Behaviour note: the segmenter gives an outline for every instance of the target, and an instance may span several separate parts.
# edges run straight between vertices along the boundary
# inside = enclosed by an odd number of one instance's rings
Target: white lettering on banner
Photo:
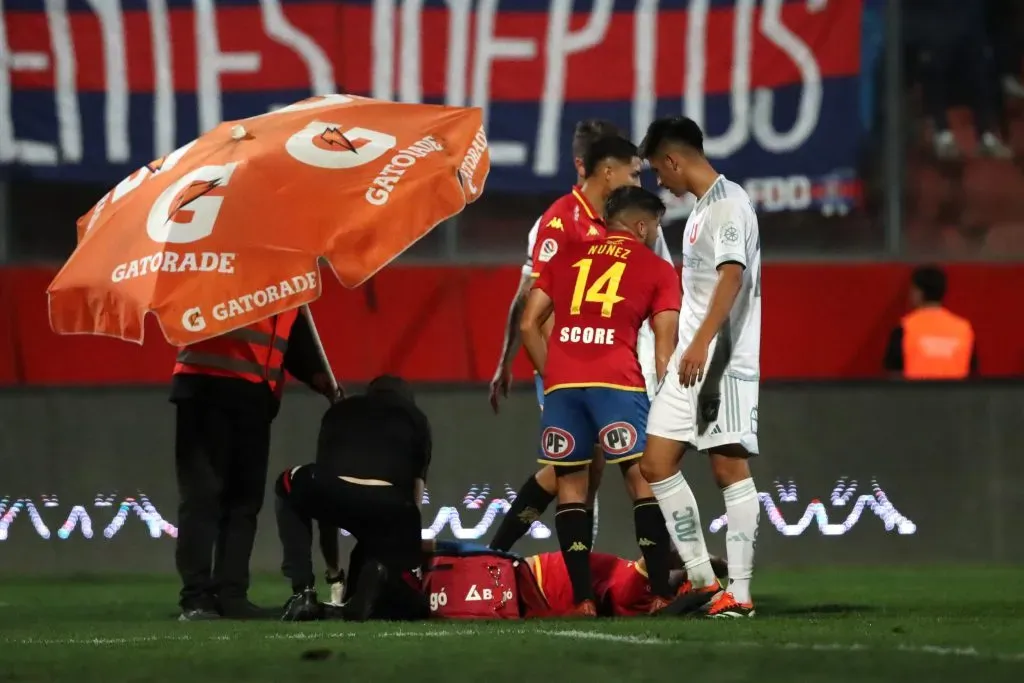
[[[382,206],[387,203],[395,187],[405,173],[407,169],[415,164],[417,159],[422,158],[431,153],[443,150],[443,146],[432,136],[427,136],[407,148],[400,150],[380,172],[366,192],[364,197],[368,203],[378,206]]]
[[[176,117],[169,14],[166,0],[147,0],[153,56],[154,82],[154,157],[161,157],[168,154],[175,149],[176,139]]]
[[[304,128],[290,137],[285,146],[289,155],[302,163],[324,169],[344,169],[357,167],[369,163],[378,159],[394,147],[398,140],[392,135],[362,128],[353,128],[345,129],[340,124],[320,121],[313,121]],[[357,146],[357,142],[364,143]]]
[[[254,73],[259,71],[262,57],[256,52],[221,52],[216,16],[215,0],[194,0],[194,13],[197,78],[196,82],[198,102],[199,130],[203,132],[213,129],[222,121],[220,76],[224,73]]]
[[[607,345],[614,345],[615,341],[615,330],[611,328],[602,328],[571,326],[561,327],[559,334],[559,340],[564,343],[577,343]]]
[[[154,242],[180,244],[194,242],[209,236],[212,232],[224,200],[223,196],[209,194],[219,188],[228,186],[232,174],[238,165],[235,161],[221,166],[202,166],[186,174],[166,188],[158,197],[149,212],[146,224],[147,233]],[[187,222],[178,222],[179,210],[188,218]]]
[[[252,312],[273,302],[289,298],[303,292],[317,289],[317,271],[311,271],[301,275],[292,277],[288,280],[282,280],[279,284],[270,285],[255,292],[246,294],[214,305],[211,310],[213,318],[222,322],[243,314]]]
[[[812,183],[806,176],[792,176],[787,178],[777,177],[754,179],[747,180],[744,184],[744,188],[756,208],[770,212],[790,210],[803,210],[809,208],[813,201]]]
[[[607,41],[614,1],[593,0],[583,24],[575,29],[569,20],[577,4],[570,0],[553,0],[549,3],[543,52],[536,38],[500,34],[513,31],[498,21],[501,0],[445,0],[447,23],[444,88],[446,104],[481,106],[488,129],[494,61],[543,61],[544,76],[536,134],[531,140],[491,139],[490,154],[495,166],[522,166],[530,162],[536,175],[551,176],[559,169],[568,145],[561,138],[568,58],[600,47]],[[732,115],[724,131],[716,126],[704,143],[710,157],[718,159],[730,156],[752,141],[769,152],[788,153],[803,146],[819,124],[823,94],[821,68],[808,44],[782,22],[783,0],[763,0],[759,22],[755,22],[757,0],[736,0],[731,11],[734,45],[729,66]],[[33,52],[12,52],[5,26],[0,26],[0,54],[7,55],[0,67],[0,161],[44,165],[81,163],[83,152],[82,116],[79,107],[76,54],[66,0],[44,0],[50,49]],[[423,29],[425,0],[375,0],[372,4],[372,94],[381,99],[421,100],[426,76],[423,57],[425,41]],[[135,39],[119,0],[86,0],[99,20],[104,62],[105,98],[105,157],[114,164],[150,150],[131,149],[129,92],[127,69]],[[221,123],[223,95],[220,81],[224,74],[251,74],[260,70],[262,55],[258,50],[223,52],[220,47],[218,19],[216,0],[195,0],[193,23],[196,45],[196,86],[200,133]],[[167,0],[146,0],[153,66],[153,157],[163,156],[176,146],[175,76]],[[632,12],[634,81],[632,121],[634,137],[640,137],[656,112],[658,0],[638,0]],[[788,57],[800,75],[801,94],[795,121],[786,131],[775,130],[772,117],[774,101],[772,90],[752,87],[752,48],[756,30]],[[53,71],[57,140],[19,140],[13,127],[11,73]],[[328,49],[291,23],[279,0],[259,0],[264,34],[291,51],[307,70],[310,92],[324,95],[334,88],[334,72]],[[684,113],[706,124],[706,70],[719,64],[716,47],[706,44],[711,0],[694,0],[688,5]],[[825,3],[805,3],[807,13],[823,12]],[[716,54],[715,64],[708,65],[709,54]],[[327,105],[307,103],[304,108]]]
[[[735,22],[733,47],[731,97],[733,116],[725,133],[718,136],[709,135],[705,129],[704,148],[709,157],[722,158],[732,155],[748,143],[752,134],[760,146],[772,152],[791,152],[799,148],[812,134],[820,119],[822,88],[820,70],[813,53],[805,43],[783,25],[781,19],[782,0],[765,0],[761,18],[761,33],[791,58],[801,74],[803,87],[797,119],[789,133],[780,134],[772,128],[773,98],[771,89],[759,88],[754,96],[753,115],[751,111],[751,72],[755,0],[737,0],[734,12]],[[687,36],[684,105],[685,114],[704,126],[705,121],[705,78],[707,70],[707,23],[710,0],[692,0],[688,9],[688,32]]]
[[[167,251],[159,252],[119,264],[111,272],[111,281],[116,283],[158,272],[178,273],[187,272],[217,272],[225,274],[233,274],[236,254],[225,252],[182,252]]]
[[[105,140],[108,160],[115,163],[125,163],[130,157],[129,134],[128,128],[129,105],[126,60],[125,55],[125,35],[120,0],[86,0],[98,16],[102,35],[105,69],[106,92],[105,103]]]
[[[478,194],[479,190],[474,184],[474,177],[480,161],[487,152],[488,143],[485,130],[481,127],[477,132],[467,153],[460,166],[460,171],[466,184],[473,195]]]
[[[603,41],[610,23],[613,7],[613,0],[594,0],[591,12],[584,27],[578,31],[570,31],[570,22],[573,12],[574,0],[553,0],[550,11],[546,44],[547,66],[541,100],[534,160],[534,172],[539,175],[550,176],[557,173],[559,157],[558,149],[565,93],[567,60],[570,55],[589,50]]]

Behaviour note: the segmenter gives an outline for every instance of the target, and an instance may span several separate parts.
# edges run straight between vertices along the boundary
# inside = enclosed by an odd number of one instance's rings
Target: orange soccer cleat
[[[709,604],[704,616],[711,618],[746,618],[755,616],[755,610],[752,603],[741,603],[736,600],[732,593],[728,592],[720,592]]]
[[[677,598],[657,610],[652,609],[651,613],[660,616],[679,616],[699,611],[707,605],[715,600],[723,590],[717,580],[711,585],[695,589],[690,581],[684,582],[677,591]]]

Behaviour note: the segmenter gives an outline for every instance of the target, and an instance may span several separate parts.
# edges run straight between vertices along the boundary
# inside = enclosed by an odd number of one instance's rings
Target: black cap
[[[414,397],[411,386],[403,379],[397,376],[391,375],[381,375],[371,381],[367,388],[367,395],[388,393],[398,395],[410,401],[414,401]]]

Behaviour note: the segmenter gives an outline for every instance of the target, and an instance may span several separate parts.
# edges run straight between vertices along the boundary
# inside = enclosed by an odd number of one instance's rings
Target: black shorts
[[[285,471],[276,482],[277,495],[286,498],[298,513],[321,523],[346,530],[356,539],[367,557],[375,559],[391,569],[402,571],[420,567],[422,560],[422,532],[420,512],[410,493],[391,486],[375,486],[354,484],[327,473],[314,463]]]

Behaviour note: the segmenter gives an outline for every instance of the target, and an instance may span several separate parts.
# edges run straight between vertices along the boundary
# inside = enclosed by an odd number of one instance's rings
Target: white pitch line
[[[88,638],[0,638],[0,644],[18,645],[90,646],[95,647],[143,644],[161,642],[194,642],[198,644],[260,638],[267,640],[311,641],[318,640],[360,638],[382,639],[401,638],[442,638],[487,635],[540,635],[579,640],[590,640],[624,644],[706,648],[779,650],[792,651],[857,653],[864,652],[899,652],[911,654],[1016,662],[1024,662],[1024,652],[1002,654],[981,652],[973,647],[954,647],[930,645],[899,645],[894,648],[880,648],[858,643],[820,643],[739,641],[671,640],[653,637],[607,633],[597,631],[514,628],[505,628],[492,631],[442,629],[427,631],[407,631],[399,630],[374,633],[319,631],[239,635],[221,634],[197,637],[188,634],[141,636],[117,638],[104,637]]]

